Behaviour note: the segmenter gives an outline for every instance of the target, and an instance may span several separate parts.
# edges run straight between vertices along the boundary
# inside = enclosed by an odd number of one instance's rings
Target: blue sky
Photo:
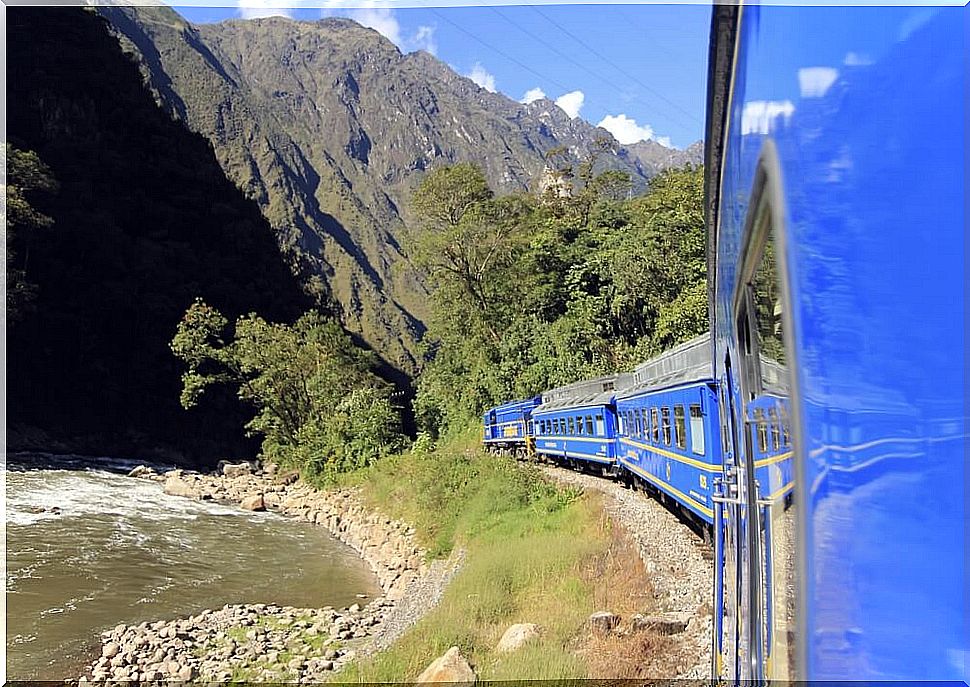
[[[372,7],[361,9],[289,9],[287,0],[241,0],[242,7],[175,7],[184,16],[194,23],[219,21],[230,18],[283,14],[305,21],[331,15],[348,16],[381,32],[406,52],[424,48],[482,86],[519,100],[543,93],[572,115],[607,128],[623,143],[650,138],[682,148],[703,137],[706,67],[710,9],[709,5],[565,5],[391,9]]]

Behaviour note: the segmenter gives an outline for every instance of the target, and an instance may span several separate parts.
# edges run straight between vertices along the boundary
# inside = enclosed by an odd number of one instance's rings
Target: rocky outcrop
[[[416,679],[416,683],[433,683],[474,684],[476,676],[468,662],[461,654],[458,646],[452,646],[446,653],[432,662]]]
[[[619,616],[607,611],[600,611],[589,616],[588,623],[591,631],[597,634],[604,635],[611,633],[619,624],[620,620]]]

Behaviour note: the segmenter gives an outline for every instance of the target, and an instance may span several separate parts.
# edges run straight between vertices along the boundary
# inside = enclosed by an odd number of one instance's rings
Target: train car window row
[[[541,419],[537,421],[537,432],[542,435],[571,436],[606,436],[606,428],[603,414],[588,414],[561,418],[555,418],[548,420]]]

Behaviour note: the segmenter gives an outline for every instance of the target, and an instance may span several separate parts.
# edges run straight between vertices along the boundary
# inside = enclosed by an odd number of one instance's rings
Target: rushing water
[[[269,513],[248,513],[237,508],[164,495],[159,484],[94,467],[62,469],[22,469],[11,463],[6,471],[7,641],[7,678],[56,680],[75,676],[98,648],[98,633],[117,624],[174,618],[230,603],[272,603],[302,607],[342,606],[354,603],[358,594],[377,595],[377,581],[352,550],[334,539],[324,529]]]

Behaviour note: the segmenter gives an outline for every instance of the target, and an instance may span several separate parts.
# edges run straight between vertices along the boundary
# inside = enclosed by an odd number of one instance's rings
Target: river
[[[375,577],[351,549],[333,538],[324,528],[270,513],[250,513],[235,507],[165,495],[159,483],[123,476],[126,464],[116,461],[77,463],[59,456],[57,469],[38,467],[35,455],[30,466],[12,456],[4,473],[6,481],[7,631],[7,679],[56,680],[77,676],[99,647],[98,633],[119,624],[174,618],[233,603],[271,603],[301,607],[345,606],[357,602],[359,593],[371,598],[380,593]]]

